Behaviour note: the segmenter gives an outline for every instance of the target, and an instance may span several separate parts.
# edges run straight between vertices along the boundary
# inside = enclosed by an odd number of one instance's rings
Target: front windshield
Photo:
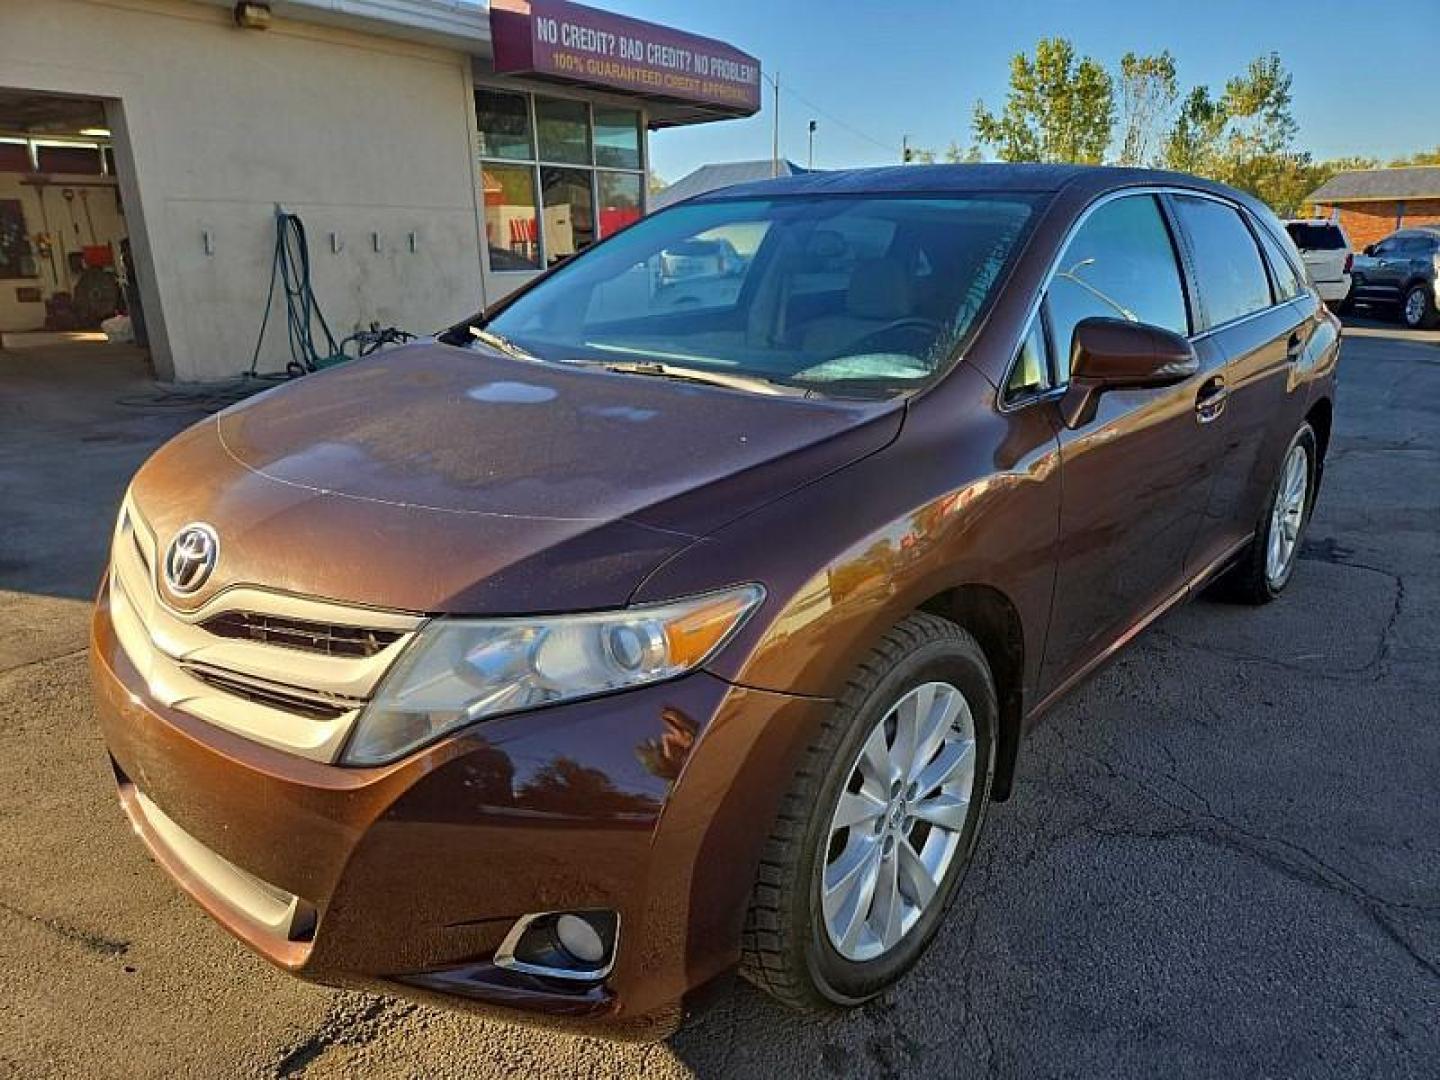
[[[887,396],[918,387],[939,371],[980,314],[1037,206],[1037,196],[1007,193],[940,197],[828,196],[720,200],[685,204],[644,219],[560,268],[483,325],[489,336],[539,360],[709,374],[831,396]]]

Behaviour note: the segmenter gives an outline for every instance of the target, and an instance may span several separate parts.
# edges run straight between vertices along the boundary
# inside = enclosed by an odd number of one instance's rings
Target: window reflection
[[[591,106],[584,102],[478,87],[475,92],[483,188],[488,271],[532,272],[566,258],[604,236],[610,236],[639,219],[644,210],[643,117],[639,110],[610,106]]]
[[[542,196],[546,259],[551,265],[591,244],[595,239],[595,220],[590,181],[592,173],[587,170],[566,168],[544,167],[541,171]]]
[[[600,237],[609,236],[637,220],[641,215],[641,177],[637,174],[598,172],[598,181],[600,210],[599,215]]]
[[[597,106],[594,111],[595,125],[595,156],[597,165],[626,169],[638,169],[640,165],[640,145],[639,114],[632,110],[601,107]]]
[[[495,271],[538,270],[541,265],[534,172],[530,166],[487,164],[483,166],[484,207],[486,240],[490,270]]]
[[[481,156],[499,158],[525,160],[533,157],[528,98],[522,94],[501,92],[482,88],[476,90],[475,95]]]
[[[540,160],[589,165],[591,161],[589,135],[588,110],[585,103],[558,99],[537,98],[535,104]]]

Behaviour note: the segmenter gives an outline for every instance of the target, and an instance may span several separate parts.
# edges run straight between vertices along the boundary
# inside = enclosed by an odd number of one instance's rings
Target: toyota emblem
[[[209,578],[217,562],[219,546],[218,538],[213,528],[203,523],[193,523],[180,528],[166,551],[164,569],[166,581],[171,591],[179,595],[190,595],[199,590]]]

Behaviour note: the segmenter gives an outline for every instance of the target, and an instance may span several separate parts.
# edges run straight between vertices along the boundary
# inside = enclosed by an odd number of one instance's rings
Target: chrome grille
[[[225,612],[201,623],[203,629],[220,637],[247,640],[331,656],[352,657],[372,657],[402,637],[402,633],[365,627],[307,621],[255,613],[256,612]]]
[[[359,701],[348,701],[303,693],[295,688],[239,676],[232,673],[198,664],[181,664],[182,669],[205,684],[252,702],[315,720],[336,720],[364,703]]]
[[[112,546],[109,613],[118,642],[155,702],[258,742],[318,761],[335,761],[356,719],[384,675],[425,621],[423,615],[358,607],[239,584],[230,585],[189,613],[169,607],[157,587],[160,543],[127,497]]]

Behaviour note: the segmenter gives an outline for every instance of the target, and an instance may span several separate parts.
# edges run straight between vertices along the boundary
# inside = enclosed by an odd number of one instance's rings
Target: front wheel
[[[1257,532],[1224,583],[1232,596],[1244,602],[1259,604],[1275,599],[1288,583],[1293,574],[1305,528],[1312,510],[1318,472],[1317,444],[1313,430],[1307,422],[1302,425],[1288,447]]]
[[[994,683],[983,653],[971,634],[945,619],[917,612],[890,630],[852,678],[845,694],[811,746],[788,792],[763,854],[743,937],[742,972],[785,1005],[806,1010],[859,1005],[898,980],[923,954],[935,935],[975,848],[989,799],[994,765],[998,712]]]
[[[1428,329],[1433,327],[1437,320],[1437,313],[1434,294],[1427,285],[1417,284],[1407,291],[1402,302],[1401,313],[1403,321],[1409,329]]]

